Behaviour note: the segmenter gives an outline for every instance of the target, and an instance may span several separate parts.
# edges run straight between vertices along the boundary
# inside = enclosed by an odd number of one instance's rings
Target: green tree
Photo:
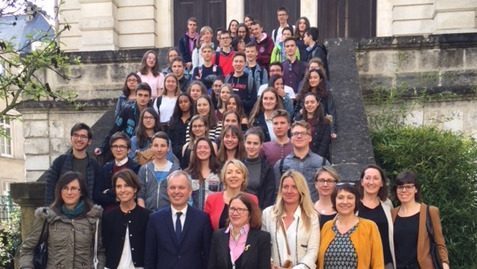
[[[421,185],[423,202],[440,207],[443,230],[449,253],[451,268],[458,268],[462,269],[477,268],[477,214],[477,143],[473,139],[447,131],[443,131],[436,128],[427,126],[417,127],[399,125],[395,125],[373,130],[371,135],[377,163],[387,171],[393,185],[393,180],[398,173],[406,169],[416,172]]]
[[[58,90],[52,89],[46,80],[45,75],[48,70],[55,73],[64,79],[69,79],[68,67],[72,64],[79,64],[79,58],[70,56],[61,50],[59,41],[62,34],[70,29],[70,25],[66,24],[52,34],[39,32],[28,35],[28,41],[23,47],[19,48],[15,45],[15,40],[0,40],[0,67],[2,70],[0,77],[0,101],[4,104],[0,110],[0,116],[4,116],[14,109],[20,104],[22,100],[30,99],[43,100],[51,100],[72,101],[76,98],[76,93],[72,91]],[[34,15],[42,12],[38,7],[28,2],[23,2],[8,0],[0,8],[0,16],[12,15],[27,11]],[[23,53],[23,48],[36,44],[38,48],[28,53]],[[16,23],[12,22],[12,27]]]

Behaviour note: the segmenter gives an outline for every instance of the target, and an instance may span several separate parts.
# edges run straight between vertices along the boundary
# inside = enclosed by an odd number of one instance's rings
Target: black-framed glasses
[[[409,191],[413,190],[414,187],[415,189],[415,185],[413,184],[405,184],[401,185],[397,185],[396,188],[399,191]]]

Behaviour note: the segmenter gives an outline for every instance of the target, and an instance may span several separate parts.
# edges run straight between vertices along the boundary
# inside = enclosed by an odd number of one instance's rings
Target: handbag
[[[47,267],[48,255],[48,223],[46,218],[43,224],[42,229],[39,239],[39,240],[34,249],[33,256],[33,264],[35,269],[44,269]]]
[[[435,241],[434,232],[432,221],[430,214],[430,206],[427,206],[426,211],[426,227],[430,241],[430,253],[434,269],[443,269],[442,264],[437,248]]]
[[[154,157],[154,153],[151,149],[147,149],[143,151],[137,151],[136,154],[136,161],[139,163],[137,164],[143,165],[147,163],[153,159]]]

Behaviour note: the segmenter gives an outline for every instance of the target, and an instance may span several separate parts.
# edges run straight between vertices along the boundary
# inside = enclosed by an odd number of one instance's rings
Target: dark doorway
[[[318,24],[319,26],[321,39],[342,37],[345,38],[354,38],[358,39],[363,38],[368,38],[376,36],[376,0],[332,0],[318,0]]]
[[[264,29],[267,33],[271,34],[272,30],[278,26],[276,11],[279,7],[283,7],[287,8],[289,16],[288,21],[290,25],[295,25],[296,21],[300,16],[300,0],[266,0],[262,1],[252,0],[245,0],[245,15],[250,15],[256,19],[260,20],[263,25]]]
[[[174,0],[174,43],[177,47],[178,41],[187,30],[187,19],[190,17],[196,17],[198,20],[198,32],[202,26],[207,25],[211,26],[214,30],[220,27],[225,27],[226,13],[226,0]]]

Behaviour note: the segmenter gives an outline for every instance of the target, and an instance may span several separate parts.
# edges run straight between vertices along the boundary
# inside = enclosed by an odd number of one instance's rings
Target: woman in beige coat
[[[48,238],[47,240],[48,252],[47,268],[63,268],[67,269],[92,268],[104,268],[104,251],[101,243],[100,224],[102,213],[102,209],[99,205],[94,205],[88,197],[86,185],[80,173],[71,171],[64,174],[57,183],[55,193],[55,199],[51,206],[38,208],[35,212],[35,220],[32,231],[23,243],[20,252],[20,257],[19,262],[20,268],[34,268],[33,263],[33,255],[34,249],[38,242],[42,231],[43,225],[46,221],[48,229]]]

